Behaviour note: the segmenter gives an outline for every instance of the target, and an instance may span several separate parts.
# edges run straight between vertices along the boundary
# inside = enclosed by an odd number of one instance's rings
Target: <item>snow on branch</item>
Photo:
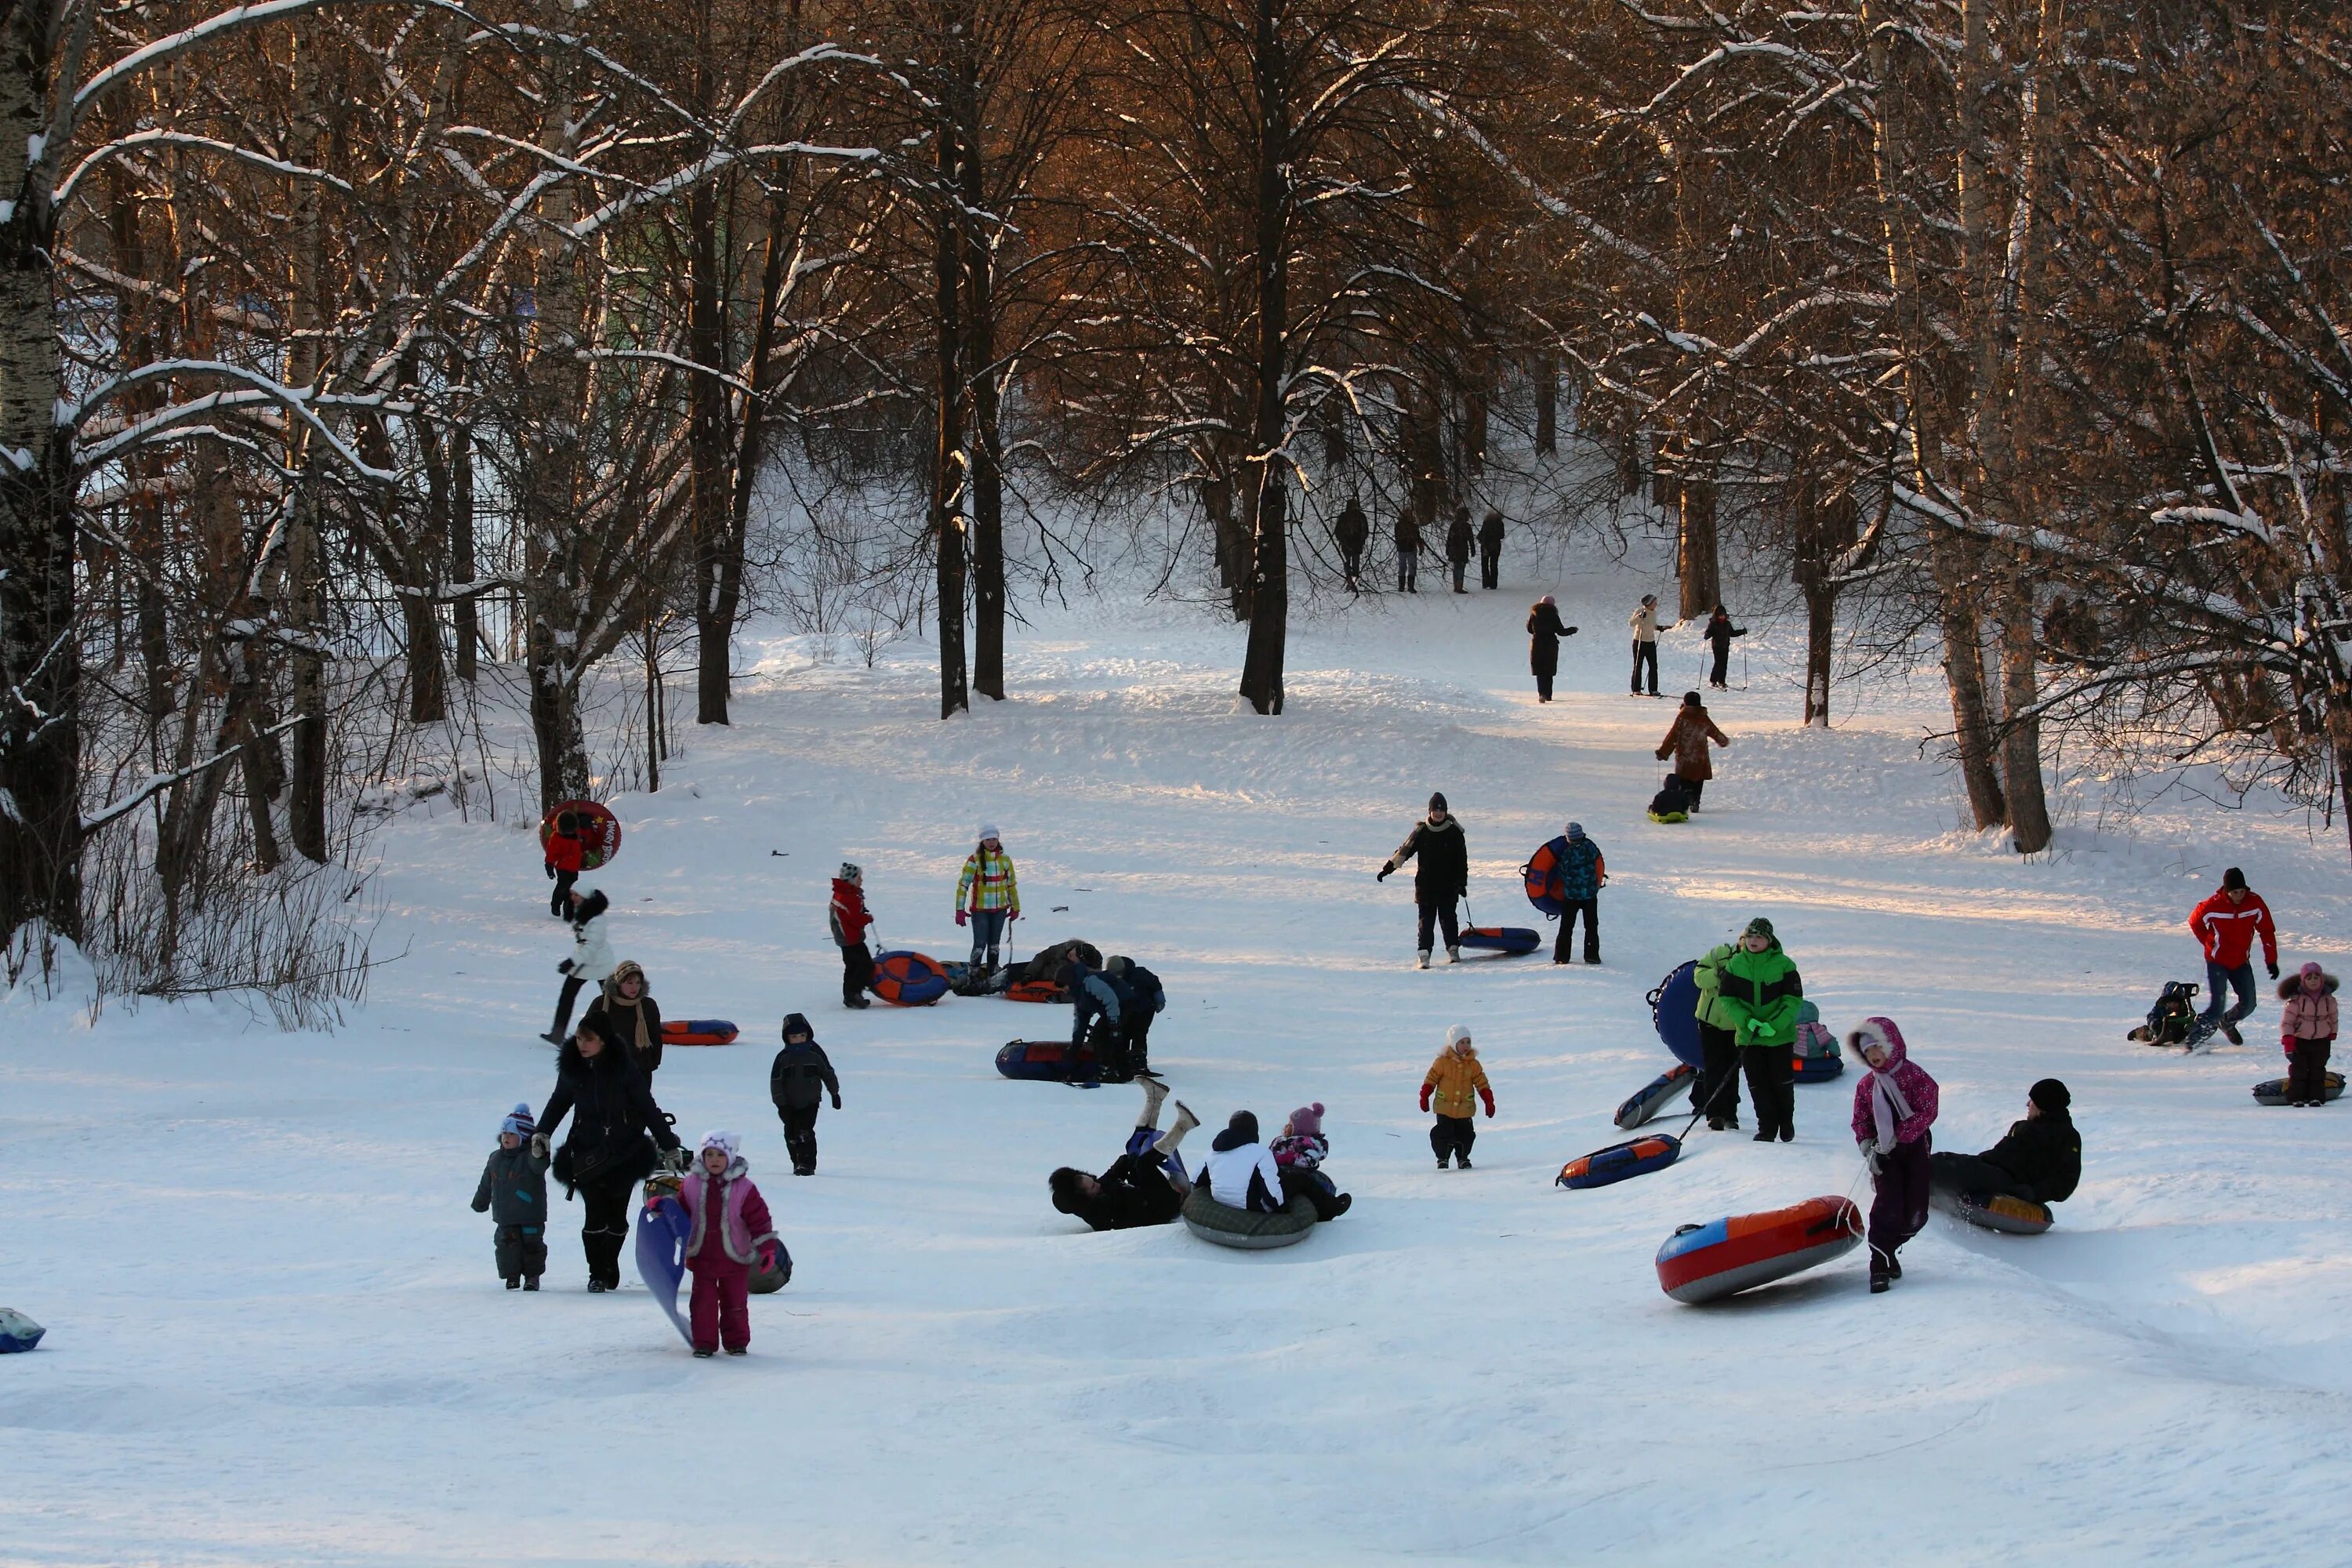
[[[198,763],[172,773],[153,776],[128,796],[80,819],[80,833],[90,835],[137,809],[162,792],[236,757],[250,746],[274,738],[306,721],[308,717],[299,715],[282,721]]]

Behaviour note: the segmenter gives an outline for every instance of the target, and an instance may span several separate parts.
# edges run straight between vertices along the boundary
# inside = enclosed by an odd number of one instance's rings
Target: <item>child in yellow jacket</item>
[[[1495,1098],[1466,1026],[1456,1024],[1448,1028],[1445,1046],[1427,1071],[1420,1096],[1421,1109],[1436,1116],[1429,1137],[1440,1169],[1445,1169],[1451,1155],[1464,1171],[1472,1168],[1469,1155],[1475,1135],[1474,1120],[1476,1100],[1483,1100],[1486,1114],[1490,1120],[1495,1114]]]

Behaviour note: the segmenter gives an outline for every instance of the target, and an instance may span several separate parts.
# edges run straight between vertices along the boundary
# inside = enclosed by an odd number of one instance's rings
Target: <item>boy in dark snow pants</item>
[[[772,1062],[770,1096],[779,1113],[794,1175],[813,1175],[818,1160],[815,1127],[824,1095],[829,1093],[834,1110],[841,1110],[842,1102],[837,1077],[823,1047],[814,1041],[813,1028],[803,1016],[795,1012],[785,1018],[782,1027],[783,1047]]]
[[[547,1263],[545,1231],[548,1211],[545,1175],[550,1157],[529,1147],[536,1126],[529,1104],[518,1103],[500,1124],[498,1150],[489,1156],[471,1204],[475,1212],[489,1212],[495,1223],[494,1244],[497,1267],[508,1288],[537,1290]]]
[[[831,934],[843,953],[843,1001],[845,1007],[863,1010],[871,1005],[863,994],[874,978],[874,959],[866,937],[872,921],[862,893],[862,868],[854,863],[844,861],[833,883],[829,917]]]

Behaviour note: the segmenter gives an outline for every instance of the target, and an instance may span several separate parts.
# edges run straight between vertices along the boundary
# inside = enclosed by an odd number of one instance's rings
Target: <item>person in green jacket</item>
[[[1751,919],[1735,949],[1716,965],[1717,1016],[1727,1023],[1736,1037],[1759,1125],[1756,1141],[1793,1141],[1793,1047],[1802,994],[1800,973],[1782,950],[1768,918]]]
[[[1693,1108],[1703,1114],[1711,1131],[1739,1129],[1739,1055],[1736,1032],[1738,1023],[1720,996],[1720,967],[1740,950],[1736,942],[1719,944],[1696,961],[1694,977],[1700,994],[1695,1011],[1703,1058],[1694,1086]]]

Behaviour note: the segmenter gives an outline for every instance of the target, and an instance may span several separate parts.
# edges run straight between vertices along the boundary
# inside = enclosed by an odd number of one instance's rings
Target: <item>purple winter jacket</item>
[[[1859,1058],[1862,1047],[1874,1038],[1885,1047],[1888,1059],[1886,1070],[1904,1100],[1912,1108],[1912,1114],[1896,1124],[1896,1142],[1910,1143],[1926,1135],[1937,1117],[1939,1102],[1938,1085],[1924,1069],[1908,1060],[1906,1046],[1896,1026],[1890,1019],[1874,1016],[1847,1037],[1849,1045]],[[1873,1096],[1875,1071],[1865,1062],[1854,1093],[1851,1127],[1857,1143],[1874,1142],[1877,1134]]]

